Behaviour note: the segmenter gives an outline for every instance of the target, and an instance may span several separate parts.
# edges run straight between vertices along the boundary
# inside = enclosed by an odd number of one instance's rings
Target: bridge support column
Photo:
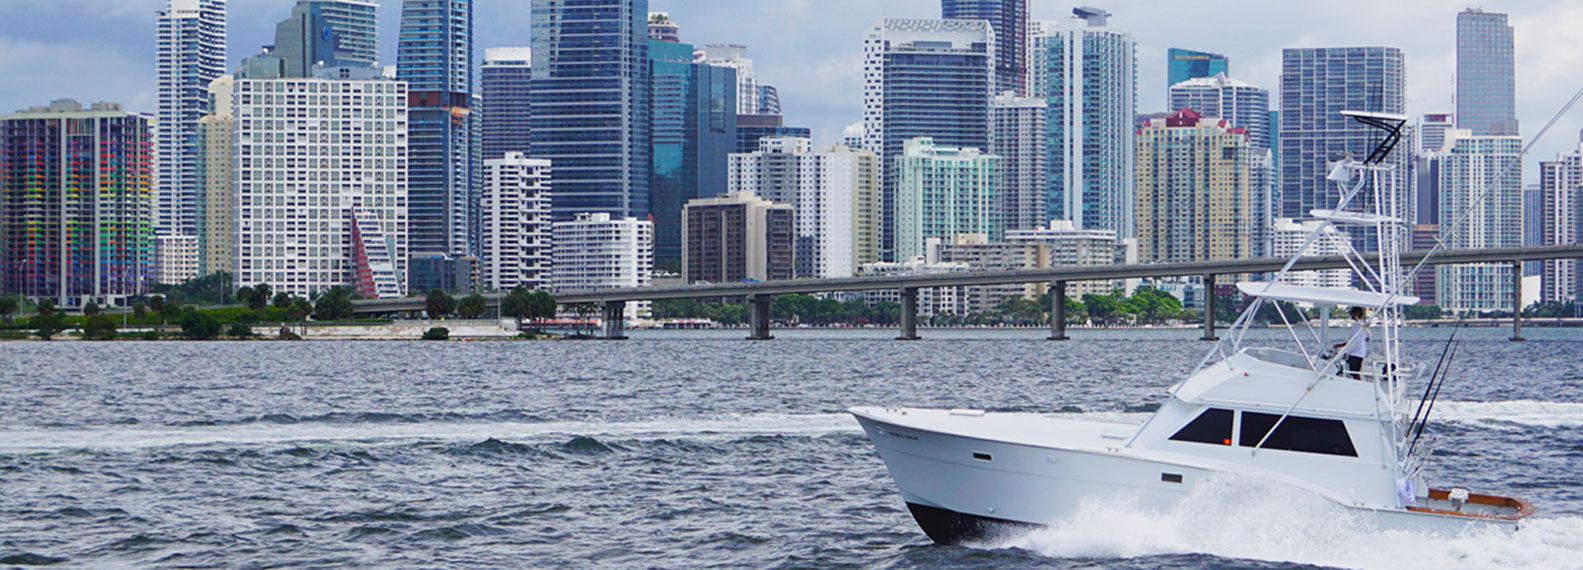
[[[629,337],[624,335],[625,301],[608,301],[603,304],[602,322],[605,340],[625,340]]]
[[[1202,341],[1219,341],[1216,333],[1215,314],[1216,310],[1215,301],[1216,275],[1207,273],[1203,276],[1204,292],[1204,320]]]
[[[1527,340],[1522,336],[1522,322],[1523,296],[1522,292],[1523,270],[1523,261],[1518,261],[1511,261],[1513,294],[1513,335],[1510,340],[1515,342],[1519,342]]]
[[[751,334],[748,340],[770,340],[774,338],[770,332],[770,321],[773,296],[769,295],[755,295],[750,298],[750,316]]]
[[[914,287],[902,288],[900,316],[900,335],[896,340],[919,340],[920,338],[917,334],[917,315],[918,289]]]
[[[1055,341],[1062,341],[1069,340],[1066,334],[1066,304],[1065,304],[1067,285],[1065,281],[1052,282],[1049,292],[1051,299],[1050,323],[1051,329],[1051,336],[1046,340]]]

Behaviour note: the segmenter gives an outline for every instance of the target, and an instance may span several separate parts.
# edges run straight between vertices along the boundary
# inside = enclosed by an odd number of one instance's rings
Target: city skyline
[[[1136,2],[1100,5],[1114,14],[1113,23],[1131,32],[1138,41],[1139,112],[1166,111],[1152,107],[1164,100],[1167,48],[1182,47],[1224,54],[1236,62],[1234,78],[1277,90],[1281,48],[1382,45],[1402,47],[1407,59],[1408,114],[1453,110],[1456,16],[1466,6],[1420,1],[1380,7],[1361,2],[1281,4],[1234,2],[1235,10],[1221,9],[1215,26],[1182,26],[1161,14],[1212,14],[1208,8],[1227,4]],[[811,126],[818,145],[839,143],[842,128],[861,118],[861,39],[864,32],[883,17],[939,17],[940,0],[890,0],[872,3],[837,3],[827,0],[751,3],[716,0],[652,0],[650,11],[667,11],[681,26],[682,40],[696,45],[734,43],[749,46],[764,83],[800,87],[779,93],[788,123]],[[131,112],[154,112],[154,16],[165,0],[63,0],[46,4],[25,3],[0,7],[2,21],[36,23],[0,29],[0,73],[16,79],[16,87],[0,92],[0,110],[11,111],[60,97],[123,102]],[[1506,2],[1482,7],[1487,11],[1508,13],[1516,35],[1518,118],[1541,125],[1575,89],[1551,78],[1567,76],[1561,71],[1583,65],[1583,50],[1559,49],[1555,46],[1582,45],[1583,6],[1556,0],[1539,4]],[[229,68],[273,39],[273,24],[289,15],[291,0],[230,0]],[[477,7],[476,60],[489,47],[527,45],[531,17],[526,3],[482,0]],[[380,63],[394,64],[400,1],[386,0],[380,4]],[[1523,180],[1536,183],[1538,159],[1574,149],[1573,137],[1550,135],[1527,158]],[[1030,20],[1067,19],[1074,4],[1045,3],[1030,7]],[[1583,127],[1583,117],[1568,117],[1559,122],[1555,131],[1574,133]],[[1362,9],[1372,14],[1368,20],[1352,17]],[[1227,25],[1243,32],[1228,36]]]

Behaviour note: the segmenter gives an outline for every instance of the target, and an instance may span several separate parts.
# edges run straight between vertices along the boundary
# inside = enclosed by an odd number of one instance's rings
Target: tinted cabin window
[[[1233,416],[1233,411],[1224,409],[1208,409],[1171,437],[1170,440],[1227,445],[1231,444]]]
[[[1309,418],[1289,415],[1265,443],[1263,448],[1356,457],[1357,453],[1343,422],[1339,420]],[[1241,434],[1239,440],[1241,446],[1254,447],[1279,419],[1279,415],[1248,412],[1243,412]]]

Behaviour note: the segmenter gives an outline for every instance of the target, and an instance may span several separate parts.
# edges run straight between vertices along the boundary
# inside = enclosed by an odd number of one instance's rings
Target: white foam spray
[[[520,442],[555,441],[569,437],[717,440],[757,435],[817,436],[834,433],[861,431],[855,420],[848,414],[749,414],[704,418],[665,419],[625,422],[581,421],[547,422],[489,422],[367,423],[340,424],[324,423],[278,424],[260,423],[236,425],[154,428],[80,428],[0,430],[0,451],[127,450],[192,445],[238,445],[306,442],[402,443],[416,441],[480,441],[491,438]]]
[[[1144,556],[1203,553],[1227,558],[1300,563],[1344,568],[1406,570],[1513,569],[1583,568],[1583,518],[1571,517],[1529,520],[1517,533],[1482,528],[1453,538],[1394,530],[1381,532],[1343,507],[1322,498],[1258,479],[1227,476],[1207,480],[1168,513],[1147,512],[1126,499],[1110,499],[1085,502],[1069,521],[1013,538],[996,546],[1021,548],[1060,558],[1132,558]]]

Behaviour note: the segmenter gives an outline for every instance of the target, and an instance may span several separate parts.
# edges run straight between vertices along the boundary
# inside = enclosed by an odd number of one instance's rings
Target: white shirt
[[[1368,343],[1370,339],[1370,334],[1365,322],[1361,321],[1355,321],[1351,330],[1351,333],[1346,344],[1342,350],[1348,356],[1360,358],[1366,358],[1368,355]]]

